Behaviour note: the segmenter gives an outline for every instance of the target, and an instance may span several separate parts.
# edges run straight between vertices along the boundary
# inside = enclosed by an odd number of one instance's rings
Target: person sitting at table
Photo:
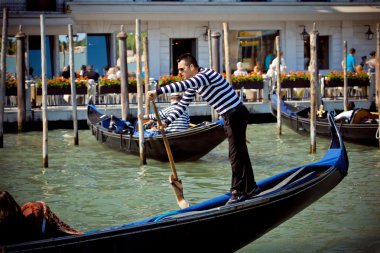
[[[247,70],[245,70],[242,62],[237,62],[237,70],[234,71],[233,75],[237,76],[241,75],[246,76],[244,75],[248,75],[248,74]]]
[[[68,235],[76,235],[83,234],[83,232],[78,231],[68,225],[59,219],[44,202],[40,201],[34,202],[29,202],[20,207],[20,206],[8,191],[0,191],[0,245],[10,244],[35,240],[45,239],[53,237]]]
[[[174,121],[166,128],[165,127],[165,132],[172,132],[181,131],[185,130],[189,128],[190,120],[189,114],[187,108],[182,115]],[[171,112],[175,111],[175,108],[181,99],[181,95],[178,93],[172,93],[171,96],[170,100],[171,104],[170,106],[158,112],[161,120],[163,120],[167,118],[167,117]],[[156,116],[153,112],[152,114],[143,115],[143,119],[156,120]],[[150,124],[152,123],[151,121]]]
[[[346,120],[344,121],[349,121],[355,108],[355,103],[352,101],[350,101],[347,106],[347,111],[344,111],[340,113],[336,116],[334,118],[335,121]]]

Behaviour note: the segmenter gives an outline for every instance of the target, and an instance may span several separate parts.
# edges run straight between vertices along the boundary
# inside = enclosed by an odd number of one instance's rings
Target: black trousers
[[[223,119],[224,117],[225,124],[224,128],[226,133],[229,144],[229,158],[231,163],[232,173],[231,188],[231,192],[235,190],[241,193],[249,193],[256,188],[256,184],[252,167],[246,143],[246,130],[249,118],[249,112],[245,106],[242,104],[222,115]]]

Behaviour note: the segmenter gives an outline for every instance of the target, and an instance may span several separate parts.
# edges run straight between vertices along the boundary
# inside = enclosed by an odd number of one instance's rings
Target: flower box
[[[356,86],[368,86],[370,85],[369,80],[356,80],[348,79],[347,85],[351,87]],[[325,87],[329,88],[332,87],[343,87],[344,85],[344,81],[342,80],[326,80],[325,83]]]
[[[101,86],[100,84],[99,89],[99,94],[119,93],[121,93],[121,86]],[[137,87],[134,85],[129,85],[128,88],[128,93],[137,93]],[[144,85],[143,87],[143,92],[144,90]]]
[[[300,80],[292,81],[288,80],[281,83],[281,88],[310,88],[310,81],[308,80]]]
[[[240,89],[244,87],[244,89],[263,89],[263,82],[247,82],[243,83],[233,83],[232,87],[236,90]]]
[[[17,87],[7,87],[5,91],[5,95],[8,96],[17,96]]]
[[[364,72],[359,73],[347,72],[347,85],[351,87],[354,86],[369,86],[369,76]],[[343,87],[344,85],[344,73],[341,71],[333,71],[326,75],[325,87]]]
[[[57,87],[47,87],[47,95],[60,95],[71,94],[71,87],[61,87],[63,88]],[[82,95],[87,94],[87,87],[76,87],[76,91],[77,95]],[[42,88],[37,88],[37,95],[42,95]]]
[[[116,93],[121,93],[121,87],[119,86],[99,86],[99,94],[103,94]]]

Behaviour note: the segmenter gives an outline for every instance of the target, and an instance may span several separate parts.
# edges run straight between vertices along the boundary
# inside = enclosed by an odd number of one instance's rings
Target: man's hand
[[[163,121],[161,121],[161,124],[156,127],[160,130],[165,130],[165,129],[167,126],[167,124]]]
[[[150,90],[152,91],[148,91],[148,97],[150,101],[152,101],[157,97],[157,93],[156,90]]]

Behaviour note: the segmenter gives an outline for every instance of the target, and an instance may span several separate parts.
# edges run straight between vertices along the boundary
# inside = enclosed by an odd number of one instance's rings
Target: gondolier
[[[193,99],[196,93],[199,93],[223,118],[225,122],[225,130],[229,144],[229,155],[232,171],[231,189],[230,187],[231,196],[227,204],[231,204],[245,200],[259,193],[259,188],[256,183],[246,144],[246,132],[249,116],[248,110],[234,91],[232,87],[223,76],[211,69],[199,67],[195,57],[190,54],[183,54],[177,59],[179,73],[186,79],[183,81],[172,83],[149,92],[150,99],[154,100],[158,95],[176,92],[185,92],[180,102],[176,105],[175,110],[169,114],[163,122],[163,127],[166,127],[183,114],[190,103]]]

